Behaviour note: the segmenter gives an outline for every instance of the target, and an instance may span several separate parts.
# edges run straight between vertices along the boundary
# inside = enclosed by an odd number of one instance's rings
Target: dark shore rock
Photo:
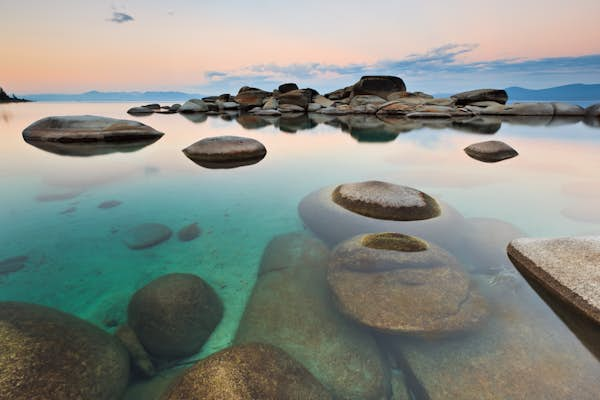
[[[389,388],[389,375],[387,363],[372,337],[339,314],[332,303],[326,281],[326,274],[329,252],[322,242],[304,233],[292,233],[275,237],[268,245],[263,255],[257,280],[238,329],[234,344],[254,342],[266,343],[280,347],[305,366],[336,398],[373,400],[385,398]]]
[[[129,358],[126,351],[116,339],[93,325],[81,319],[54,309],[38,305],[18,302],[0,302],[0,399],[25,400],[40,399],[49,400],[82,399],[117,400],[123,394],[129,378]]]
[[[375,219],[355,213],[340,206],[333,202],[332,197],[333,187],[327,187],[311,193],[300,202],[298,209],[301,218],[305,225],[321,239],[330,244],[334,245],[359,234],[374,232],[398,232],[422,238],[428,242],[432,242],[453,253],[457,249],[464,247],[463,238],[458,235],[453,235],[448,233],[462,230],[465,226],[465,221],[461,214],[447,204],[439,203],[440,213],[438,217],[423,220],[409,221],[398,221]]]
[[[267,400],[296,399],[317,400],[332,400],[332,396],[327,391],[302,365],[280,349],[266,344],[253,343],[233,347],[220,351],[197,363],[174,382],[164,395],[161,400],[252,400],[256,399]]]
[[[178,239],[183,242],[187,242],[195,239],[201,235],[202,231],[199,227],[197,223],[192,223],[180,229],[177,234]]]
[[[394,334],[408,334],[428,336],[438,336],[469,330],[480,324],[487,314],[487,305],[482,296],[471,288],[469,278],[455,258],[440,248],[417,238],[395,233],[381,233],[357,236],[337,246],[332,253],[327,279],[340,311],[359,323],[378,331]]]
[[[212,332],[221,320],[223,313],[223,306],[220,299],[211,287],[199,277],[189,274],[174,273],[159,277],[137,291],[132,297],[128,307],[128,324],[136,334],[143,346],[151,355],[162,358],[177,358],[191,355],[199,351]]]
[[[140,106],[138,107],[133,107],[127,110],[127,113],[133,115],[148,115],[153,113],[154,111],[155,110],[146,106]],[[160,109],[160,105],[159,108],[157,109]]]
[[[561,301],[571,306],[600,326],[600,271],[598,267],[600,260],[600,237],[571,237],[569,238],[547,239],[533,239],[526,238],[513,240],[509,245],[507,251],[510,258],[518,269],[525,275],[535,280]]]
[[[518,155],[518,153],[515,149],[503,142],[499,141],[487,141],[470,145],[464,149],[465,153],[471,157],[477,160],[490,163],[512,158]]]
[[[49,117],[39,120],[28,126],[23,132],[23,138],[29,143],[36,145],[40,142],[58,142],[62,144],[83,143],[88,145],[92,142],[97,143],[109,143],[113,146],[139,141],[156,141],[164,134],[148,126],[136,121],[124,120],[88,115],[82,116],[71,116]]]
[[[374,95],[386,99],[389,94],[396,92],[403,92],[407,90],[405,84],[401,78],[393,76],[364,76],[352,87],[352,96],[361,95]]]
[[[367,181],[365,182],[343,184],[336,187],[332,193],[332,198],[334,202],[343,207],[358,214],[374,218],[390,220],[408,221],[428,219],[438,216],[440,212],[439,206],[435,200],[427,194],[412,188],[378,181]]]
[[[131,362],[136,369],[146,377],[151,377],[156,374],[156,370],[150,357],[137,337],[136,333],[126,324],[119,327],[114,335],[118,338],[129,353]]]
[[[183,150],[184,154],[193,161],[202,166],[208,168],[231,168],[254,164],[258,162],[264,158],[267,152],[266,148],[259,141],[249,138],[233,136],[220,136],[222,137],[205,138],[189,146]]]
[[[352,92],[353,86],[349,86],[344,88],[336,90],[332,92],[326,94],[323,96],[333,101],[337,100],[341,100],[350,97]]]
[[[102,209],[108,209],[116,207],[122,204],[122,202],[117,200],[108,200],[99,204],[97,208]]]
[[[292,91],[297,90],[300,88],[294,83],[284,83],[278,87],[279,92],[282,94]]]
[[[23,255],[21,256],[17,256],[4,259],[0,261],[0,276],[6,274],[18,271],[26,267],[26,264],[29,259],[28,256]]]
[[[30,102],[30,100],[23,99],[19,98],[14,95],[10,96],[1,88],[0,89],[0,103],[4,103],[23,102]]]
[[[457,105],[467,105],[478,102],[486,101],[490,101],[502,104],[506,104],[508,100],[508,95],[505,90],[495,89],[480,89],[476,90],[462,92],[451,96],[452,99],[454,99]]]
[[[172,230],[163,224],[153,223],[146,223],[137,226],[127,231],[123,242],[131,249],[137,250],[149,248],[157,245],[169,239],[172,235]]]

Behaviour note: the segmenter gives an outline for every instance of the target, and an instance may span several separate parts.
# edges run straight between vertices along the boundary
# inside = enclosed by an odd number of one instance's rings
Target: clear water
[[[130,294],[154,278],[170,272],[191,272],[199,275],[214,287],[225,304],[225,317],[196,358],[203,357],[230,345],[254,283],[264,248],[274,236],[305,229],[298,213],[298,204],[306,195],[322,187],[348,182],[376,179],[415,187],[454,207],[466,218],[478,217],[493,218],[509,223],[530,237],[600,234],[600,177],[600,129],[579,122],[563,124],[546,120],[509,121],[494,135],[471,133],[434,125],[394,135],[370,132],[344,132],[333,118],[291,125],[274,119],[243,121],[246,127],[264,125],[258,129],[245,129],[242,123],[213,116],[192,120],[180,115],[154,115],[137,119],[167,134],[159,141],[138,151],[86,157],[61,156],[35,148],[22,140],[21,130],[34,121],[50,115],[90,114],[135,119],[125,113],[130,104],[104,103],[31,103],[0,106],[0,188],[0,259],[28,254],[29,261],[25,269],[0,276],[0,300],[18,300],[48,305],[76,315],[111,331],[107,320],[123,321]],[[509,264],[504,266],[513,283],[491,285],[494,275],[473,277],[493,303],[514,304],[516,310],[531,310],[542,319],[544,328],[555,332],[555,342],[577,355],[573,365],[597,375],[600,368],[593,356]],[[258,139],[269,149],[266,158],[256,165],[230,170],[203,169],[185,157],[181,150],[201,138],[220,135],[246,136]],[[174,231],[197,221],[203,232],[199,239],[184,243],[175,238],[144,251],[132,251],[122,243],[122,233],[129,228],[149,221],[167,225]],[[495,164],[481,163],[466,156],[462,149],[471,143],[493,139],[506,141],[520,152],[519,157]],[[435,342],[413,344],[407,339],[408,364],[414,351],[426,354],[436,350]],[[427,379],[417,370],[411,381],[413,397],[418,397],[419,385],[427,387]],[[105,200],[121,200],[121,206],[104,210],[96,207]],[[495,243],[495,250],[502,251],[506,243]]]

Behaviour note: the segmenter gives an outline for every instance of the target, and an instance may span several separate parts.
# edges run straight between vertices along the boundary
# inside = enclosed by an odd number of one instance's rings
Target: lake
[[[198,274],[214,289],[224,304],[224,317],[193,361],[230,346],[237,336],[275,343],[298,359],[332,391],[352,386],[344,398],[385,398],[597,398],[600,366],[594,332],[566,325],[510,263],[504,252],[508,241],[519,236],[546,237],[600,234],[600,128],[579,121],[544,118],[511,119],[474,126],[434,120],[416,124],[361,116],[292,116],[277,118],[230,114],[222,116],[159,114],[139,118],[128,116],[126,103],[33,103],[0,105],[0,179],[2,190],[0,213],[0,260],[26,255],[25,268],[0,275],[0,299],[38,303],[76,315],[111,333],[126,320],[127,305],[134,292],[155,278],[173,272]],[[356,234],[403,229],[402,224],[341,220],[319,204],[313,192],[344,183],[376,180],[414,187],[439,201],[449,220],[436,226],[431,240],[458,259],[472,287],[485,300],[486,318],[476,329],[449,335],[393,335],[370,330],[343,317],[328,293],[323,273],[308,274],[300,268],[274,278],[276,271],[258,277],[265,248],[291,263],[308,256],[294,253],[317,245],[328,251]],[[166,134],[160,140],[140,149],[83,157],[49,152],[26,143],[20,135],[26,126],[45,116],[90,114],[138,120]],[[225,135],[245,136],[260,140],[267,149],[267,156],[257,164],[231,169],[206,169],[187,158],[181,150],[202,138]],[[132,250],[124,244],[128,230],[144,223],[162,223],[175,233],[169,240],[144,250]],[[517,157],[497,163],[483,163],[468,157],[462,149],[473,143],[494,139],[506,142],[520,152]],[[328,339],[335,350],[328,361],[315,361],[317,341],[301,339],[306,334]],[[202,230],[198,239],[179,241],[176,232],[194,223]],[[429,302],[441,289],[433,285],[430,291],[415,291],[415,308]],[[246,307],[249,315],[241,332],[237,332]],[[130,389],[137,390],[146,383],[140,379]],[[288,336],[261,328],[261,323]],[[113,207],[98,207],[110,201]]]

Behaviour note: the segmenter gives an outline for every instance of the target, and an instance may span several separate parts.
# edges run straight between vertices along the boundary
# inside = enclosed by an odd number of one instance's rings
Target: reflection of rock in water
[[[260,116],[249,114],[240,114],[235,120],[245,129],[258,129],[272,124],[269,119]]]
[[[453,129],[471,133],[488,134],[493,134],[499,131],[501,127],[502,123],[501,119],[499,117],[481,116],[477,116],[472,118],[464,119],[456,119],[452,121],[452,127]]]
[[[295,133],[301,130],[308,130],[313,128],[317,126],[317,123],[306,114],[302,113],[301,114],[295,113],[287,113],[289,114],[284,114],[278,119],[277,124],[280,130],[284,132],[291,133]]]
[[[180,115],[184,116],[186,119],[194,123],[202,123],[206,121],[208,117],[205,112],[200,112],[196,113],[180,113]]]
[[[331,301],[325,278],[329,251],[323,243],[303,233],[293,233],[276,237],[268,245],[263,255],[258,279],[241,320],[235,343],[263,342],[279,346],[300,362],[322,382],[337,398],[350,399],[384,399],[389,389],[389,374],[386,363],[371,336],[341,316],[335,309]]]
[[[28,142],[30,144],[42,150],[52,153],[64,156],[86,157],[116,153],[129,153],[138,151],[156,142],[159,138],[144,140],[138,140],[134,142],[120,142],[116,143],[108,142],[75,143],[46,142],[42,141]]]

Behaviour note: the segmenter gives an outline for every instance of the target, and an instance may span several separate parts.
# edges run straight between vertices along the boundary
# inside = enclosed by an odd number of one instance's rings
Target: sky
[[[522,86],[535,89],[571,83],[600,83],[600,0],[507,0],[401,1],[369,0],[288,1],[282,0],[226,1],[140,0],[118,1],[94,0],[0,0],[0,84],[8,93],[77,93],[90,90],[123,91],[174,90],[205,94],[234,93],[244,84],[270,90],[288,80],[323,92],[350,85],[364,74],[387,74],[403,77],[409,91],[448,93],[482,87]]]

